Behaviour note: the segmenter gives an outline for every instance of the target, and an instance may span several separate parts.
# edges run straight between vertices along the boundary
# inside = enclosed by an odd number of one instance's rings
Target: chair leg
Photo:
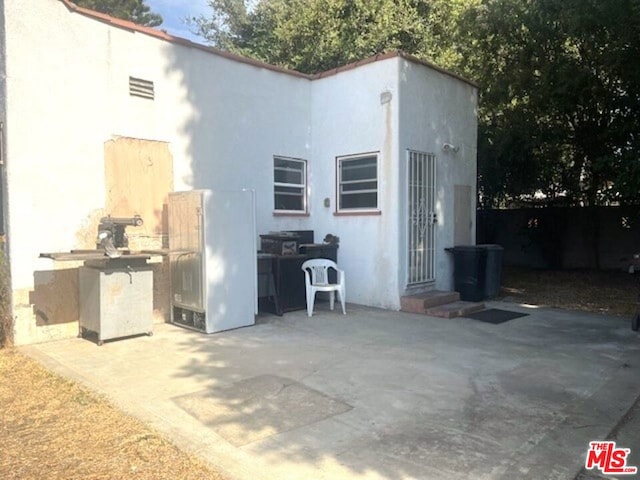
[[[335,291],[331,291],[329,292],[330,296],[329,300],[330,302],[330,310],[332,310],[334,309],[335,297]]]
[[[345,300],[345,294],[344,290],[341,290],[339,293],[343,314],[346,315]]]
[[[306,297],[307,301],[307,312],[309,317],[311,317],[313,312],[315,296],[315,291],[309,291],[308,289]]]

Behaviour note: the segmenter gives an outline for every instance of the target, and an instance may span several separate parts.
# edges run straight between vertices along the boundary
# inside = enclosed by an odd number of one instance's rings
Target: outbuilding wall
[[[72,12],[59,0],[4,1],[6,25],[8,167],[11,264],[16,320],[16,343],[26,343],[76,335],[75,305],[59,305],[68,321],[54,320],[35,306],[35,299],[65,293],[52,285],[66,282],[67,290],[74,290],[74,264],[59,264],[37,256],[42,253],[95,247],[98,219],[105,214],[105,202],[109,193],[105,178],[105,143],[120,137],[167,142],[173,158],[173,183],[175,191],[194,188],[255,189],[257,196],[257,232],[286,228],[306,228],[297,220],[273,218],[273,154],[309,158],[311,141],[310,112],[310,80],[244,63],[112,25]],[[129,76],[154,81],[155,99],[151,100],[129,95]],[[157,232],[132,230],[132,236],[153,236]],[[78,299],[69,294],[70,304]]]
[[[348,284],[347,297],[350,302],[392,309],[399,309],[399,298],[397,294],[398,242],[397,224],[398,220],[397,190],[399,173],[397,152],[398,122],[398,57],[374,62],[314,81],[312,89],[313,160],[310,181],[312,186],[311,199],[313,221],[317,234],[331,233],[340,237],[339,263],[345,271]],[[337,214],[336,157],[372,152],[378,153],[378,211],[364,214]],[[329,198],[330,206],[324,207],[324,198]]]
[[[436,153],[438,157],[438,288],[449,288],[450,262],[441,249],[451,243],[452,185],[472,185],[475,199],[475,87],[392,53],[314,78],[216,52],[95,15],[78,12],[61,0],[5,0],[2,4],[6,69],[6,98],[0,81],[0,122],[6,108],[9,241],[17,344],[75,336],[78,330],[77,266],[38,258],[40,253],[94,248],[99,218],[119,208],[117,216],[139,214],[126,208],[147,188],[159,200],[169,190],[250,188],[256,191],[256,231],[314,230],[319,243],[327,232],[340,237],[339,264],[346,271],[348,301],[398,310],[406,279],[406,148]],[[378,156],[378,209],[367,214],[343,215],[336,211],[336,157],[375,152]],[[273,155],[307,159],[309,206],[307,215],[274,215]],[[131,237],[154,249],[166,246],[165,210],[155,203],[142,228],[130,230]],[[129,95],[130,76],[153,82],[154,99]],[[153,300],[168,299],[167,266],[157,266]],[[440,149],[445,140],[461,146],[455,158],[443,155]],[[159,304],[161,315],[168,306]]]
[[[467,207],[469,215],[469,243],[475,243],[475,226],[477,159],[477,88],[465,81],[422,64],[402,59],[399,74],[399,156],[400,183],[398,203],[401,214],[399,233],[401,253],[398,283],[403,291],[407,284],[407,188],[407,151],[412,150],[436,155],[436,207],[437,221],[435,233],[435,288],[442,290],[453,290],[453,259],[444,249],[454,245],[455,210],[454,195],[456,185],[471,188],[471,201]],[[442,150],[445,142],[459,148],[458,152]]]

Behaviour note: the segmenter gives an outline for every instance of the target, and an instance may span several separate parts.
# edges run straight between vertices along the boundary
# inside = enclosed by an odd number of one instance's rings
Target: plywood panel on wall
[[[124,137],[117,137],[105,143],[105,173],[107,197],[105,204],[107,214],[116,217],[130,217],[137,214],[143,218],[144,226],[140,228],[146,235],[159,238],[167,233],[166,208],[168,192],[173,191],[173,163],[168,143]],[[132,229],[130,237],[142,234]]]

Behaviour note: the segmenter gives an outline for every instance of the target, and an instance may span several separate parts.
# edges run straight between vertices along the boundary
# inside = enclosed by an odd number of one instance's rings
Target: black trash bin
[[[499,294],[501,284],[502,262],[504,248],[500,245],[494,244],[482,244],[477,246],[483,248],[486,252],[486,266],[484,292],[484,298],[491,298]]]
[[[480,246],[471,245],[469,246],[457,246],[444,249],[454,255],[454,287],[455,291],[459,292],[461,300],[477,302],[483,300],[485,293],[486,270],[487,250]]]

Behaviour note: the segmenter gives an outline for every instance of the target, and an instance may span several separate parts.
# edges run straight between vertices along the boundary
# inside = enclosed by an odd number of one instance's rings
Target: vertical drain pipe
[[[7,67],[6,46],[7,42],[6,23],[6,6],[4,1],[0,1],[0,257],[0,289],[3,298],[0,298],[0,338],[0,347],[13,344],[14,334],[14,315],[11,280],[10,255],[7,214],[8,199],[7,174],[6,164],[7,160],[6,139],[7,117],[7,92],[6,77]]]
[[[6,130],[7,108],[6,61],[6,48],[7,40],[5,20],[5,11],[6,7],[4,2],[0,0],[0,238],[3,238],[6,245],[7,225],[7,189],[6,166]]]

